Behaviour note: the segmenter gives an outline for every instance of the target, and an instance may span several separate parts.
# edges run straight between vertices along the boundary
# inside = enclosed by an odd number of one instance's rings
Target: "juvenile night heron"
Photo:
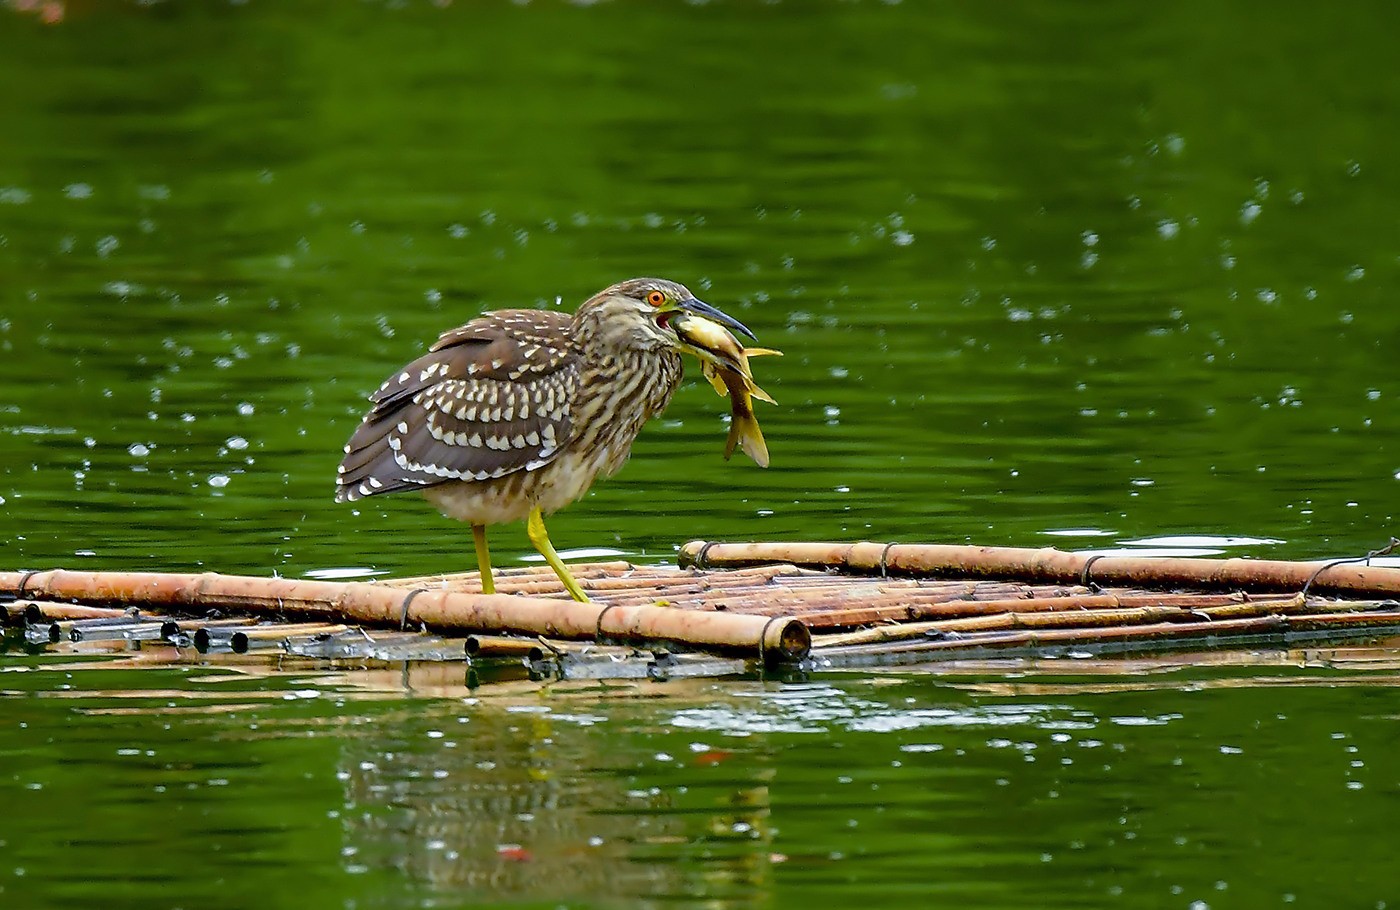
[[[584,495],[599,476],[610,476],[622,467],[642,426],[667,406],[682,377],[681,342],[669,321],[679,313],[697,314],[753,337],[743,324],[701,301],[680,283],[639,277],[607,288],[583,303],[573,315],[545,310],[501,310],[484,314],[442,335],[427,353],[395,372],[370,397],[372,407],[345,447],[337,478],[337,501],[354,501],[367,496],[417,489],[446,516],[471,523],[484,593],[494,593],[486,529],[489,525],[526,519],[528,537],[577,601],[588,599],[549,541],[543,518]]]

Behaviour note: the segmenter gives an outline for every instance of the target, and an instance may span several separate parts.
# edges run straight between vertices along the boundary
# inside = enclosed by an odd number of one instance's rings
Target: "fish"
[[[685,313],[670,322],[685,348],[701,361],[702,373],[720,395],[728,395],[731,403],[731,421],[724,453],[725,460],[730,459],[736,447],[740,448],[760,467],[768,467],[770,462],[768,450],[752,406],[753,397],[774,405],[776,401],[754,382],[748,357],[766,355],[781,356],[781,351],[756,347],[746,348],[723,326],[706,318]]]

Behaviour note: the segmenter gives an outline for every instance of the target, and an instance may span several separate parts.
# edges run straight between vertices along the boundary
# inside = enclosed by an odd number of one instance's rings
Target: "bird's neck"
[[[605,305],[581,307],[574,320],[574,337],[580,357],[581,389],[576,401],[575,426],[611,427],[628,438],[628,446],[644,422],[664,410],[681,379],[681,361],[678,353],[659,334],[638,323],[635,314],[612,311]]]

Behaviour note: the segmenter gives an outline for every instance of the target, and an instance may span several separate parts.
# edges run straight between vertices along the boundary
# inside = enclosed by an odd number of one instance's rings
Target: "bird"
[[[530,542],[552,568],[573,600],[589,600],[551,543],[543,518],[582,497],[599,478],[614,475],[624,464],[643,425],[666,408],[682,379],[681,351],[690,349],[671,323],[676,317],[701,316],[754,339],[754,334],[739,321],[699,299],[680,282],[643,277],[617,283],[589,297],[574,313],[536,309],[504,309],[487,312],[441,335],[426,353],[394,372],[369,397],[371,407],[349,439],[337,471],[336,501],[349,503],[370,496],[417,490],[444,515],[471,525],[483,594],[495,593],[487,534],[488,526],[524,520]]]

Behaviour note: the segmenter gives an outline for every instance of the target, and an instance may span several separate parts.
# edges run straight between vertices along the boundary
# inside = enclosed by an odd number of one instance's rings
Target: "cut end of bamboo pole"
[[[769,663],[796,662],[808,656],[811,650],[812,642],[811,633],[806,623],[794,618],[774,620],[763,637],[763,654]]]

